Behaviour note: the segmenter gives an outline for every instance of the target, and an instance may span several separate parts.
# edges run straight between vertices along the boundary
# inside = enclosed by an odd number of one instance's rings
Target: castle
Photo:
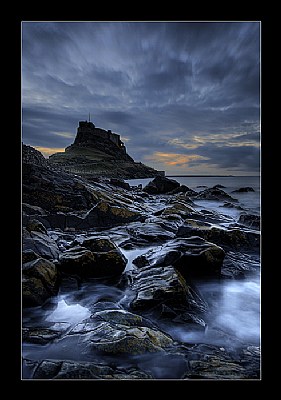
[[[79,121],[79,126],[77,129],[77,134],[75,139],[74,144],[83,143],[88,143],[94,141],[95,137],[99,137],[105,139],[107,139],[114,143],[118,148],[126,154],[126,148],[124,144],[121,140],[119,134],[113,133],[109,130],[105,130],[100,128],[96,128],[93,122],[89,121],[89,123],[86,119],[86,121]]]

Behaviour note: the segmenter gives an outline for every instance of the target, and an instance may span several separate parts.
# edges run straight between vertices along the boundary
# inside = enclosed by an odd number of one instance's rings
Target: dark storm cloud
[[[204,160],[200,161],[203,163],[212,164],[216,166],[219,166],[224,169],[232,170],[245,171],[245,169],[249,169],[253,172],[258,172],[260,167],[260,153],[259,148],[253,147],[244,146],[234,147],[226,147],[222,150],[216,146],[209,146],[205,148],[200,150],[200,154],[208,154],[208,155],[212,161],[208,160],[209,161]]]
[[[144,161],[155,153],[184,154],[190,165],[216,165],[218,172],[223,173],[222,169],[229,168],[234,170],[239,154],[244,155],[239,168],[244,168],[244,172],[257,170],[258,158],[260,105],[259,68],[259,36],[260,24],[256,22],[249,23],[223,22],[219,23],[153,22],[92,22],[75,23],[62,22],[48,23],[24,22],[22,26],[22,73],[23,141],[28,144],[50,148],[66,147],[72,143],[79,120],[87,119],[89,111],[96,126],[115,131],[125,137],[128,151],[137,161]],[[173,172],[172,161],[168,166]]]

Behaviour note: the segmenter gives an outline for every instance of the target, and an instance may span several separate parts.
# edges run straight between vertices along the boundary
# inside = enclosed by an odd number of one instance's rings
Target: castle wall
[[[111,141],[117,146],[121,149],[122,149],[124,153],[126,153],[126,149],[123,143],[120,138],[120,134],[112,133],[111,130],[106,131],[106,130],[100,128],[96,128],[94,124],[91,122],[83,121],[79,121],[79,126],[77,130],[77,141],[83,140],[83,138],[88,139],[89,139],[89,134],[94,136],[96,136],[107,139]]]

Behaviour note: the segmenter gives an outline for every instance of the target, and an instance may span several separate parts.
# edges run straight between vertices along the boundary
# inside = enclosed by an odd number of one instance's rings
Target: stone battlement
[[[126,153],[126,149],[124,144],[121,140],[119,134],[113,133],[109,130],[105,130],[100,128],[96,128],[94,124],[92,122],[84,121],[79,121],[79,126],[77,129],[77,135],[75,140],[75,144],[87,141],[93,141],[95,136],[109,140],[115,144],[118,148],[123,150],[125,154]]]

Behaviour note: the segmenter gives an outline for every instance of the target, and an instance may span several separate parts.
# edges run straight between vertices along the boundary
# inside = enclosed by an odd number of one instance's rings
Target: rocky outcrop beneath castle
[[[158,175],[159,171],[140,163],[135,162],[132,157],[127,154],[125,145],[121,140],[118,134],[100,128],[96,128],[92,122],[80,121],[76,136],[73,144],[66,148],[64,153],[57,153],[50,156],[49,161],[50,165],[60,168],[65,171],[77,174],[88,180],[98,177],[119,178],[128,179],[154,177]]]

